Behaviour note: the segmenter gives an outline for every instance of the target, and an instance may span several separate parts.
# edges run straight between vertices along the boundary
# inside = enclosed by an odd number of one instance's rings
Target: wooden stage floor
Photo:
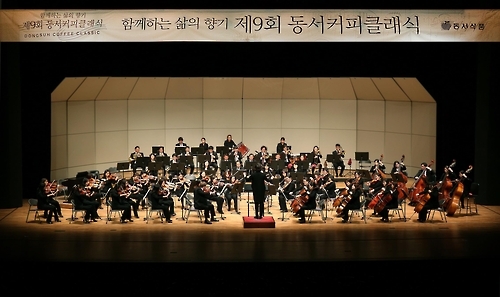
[[[352,223],[341,223],[341,219],[329,213],[325,224],[317,214],[310,223],[298,224],[296,217],[282,222],[276,198],[270,210],[276,222],[276,229],[244,229],[242,217],[247,214],[247,205],[252,208],[249,214],[253,215],[253,205],[246,203],[245,193],[241,205],[241,215],[225,210],[226,219],[211,225],[201,224],[196,214],[192,213],[187,223],[181,219],[180,203],[176,201],[176,215],[172,224],[160,223],[158,217],[147,224],[143,219],[145,210],[138,211],[141,218],[132,223],[120,224],[117,217],[106,224],[105,220],[83,225],[82,218],[70,223],[71,209],[63,209],[63,221],[50,225],[33,221],[34,213],[30,214],[28,223],[24,222],[29,208],[26,199],[22,207],[13,209],[0,209],[0,259],[3,263],[36,262],[78,263],[82,262],[105,263],[168,263],[174,267],[192,263],[199,264],[207,263],[224,265],[262,263],[276,265],[276,269],[288,274],[290,264],[292,276],[295,267],[310,265],[316,271],[319,266],[332,271],[342,267],[356,267],[356,274],[369,271],[370,275],[377,272],[372,267],[382,268],[386,267],[395,273],[408,271],[419,268],[455,273],[458,268],[462,276],[468,276],[470,269],[475,270],[474,280],[481,284],[483,275],[499,283],[498,265],[500,246],[500,206],[478,205],[478,214],[456,214],[445,222],[436,214],[433,221],[422,223],[416,221],[416,215],[406,222],[395,217],[391,223],[384,223],[377,217],[370,217],[367,223],[355,216]],[[106,218],[106,208],[99,210],[100,217]],[[407,217],[411,216],[414,208],[407,206]],[[485,274],[488,266],[494,269],[493,274]]]

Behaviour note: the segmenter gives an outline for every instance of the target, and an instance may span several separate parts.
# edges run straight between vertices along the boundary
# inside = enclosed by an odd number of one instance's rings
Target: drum
[[[243,155],[241,156],[245,156],[249,151],[248,147],[244,144],[241,141],[237,146],[237,150]]]

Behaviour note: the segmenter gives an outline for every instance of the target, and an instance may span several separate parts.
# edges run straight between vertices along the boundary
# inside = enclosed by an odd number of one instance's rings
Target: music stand
[[[257,162],[255,161],[248,161],[246,162],[245,163],[244,168],[248,171],[249,171],[253,172],[255,169]]]
[[[158,152],[160,147],[161,148],[164,146],[152,146],[152,153],[156,155]]]
[[[277,161],[276,160],[272,160],[270,166],[270,168],[277,172],[285,168],[284,161],[281,159]]]
[[[307,172],[307,171],[309,167],[309,162],[307,161],[296,161],[297,167],[298,171],[305,172],[303,173]]]
[[[191,154],[194,155],[204,154],[204,152],[202,148],[198,147],[192,147],[191,150]]]
[[[208,157],[204,154],[198,154],[197,157],[197,164],[198,169],[203,168],[203,166],[207,158]]]
[[[156,171],[154,172],[158,173],[159,169],[163,169],[163,163],[161,162],[150,162],[148,165],[148,169],[151,173],[151,171]]]
[[[187,147],[184,146],[175,146],[174,149],[174,153],[179,156],[184,152],[185,152],[185,148]]]
[[[355,152],[355,160],[359,161],[358,162],[358,167],[362,169],[364,167],[362,164],[363,162],[367,162],[371,163],[369,159],[369,152]],[[365,166],[368,167],[370,166]]]
[[[220,163],[220,167],[221,173],[229,169],[231,171],[233,167],[234,165],[235,167],[235,162],[230,160],[222,160]]]
[[[180,156],[179,162],[182,163],[186,164],[190,164],[194,165],[193,158],[192,154],[191,156]]]
[[[225,154],[229,154],[229,148],[225,146],[216,146],[216,153],[217,153],[221,156],[223,156]]]
[[[290,174],[290,178],[293,180],[302,182],[303,178],[304,178],[305,174],[300,172],[293,172],[291,173]]]
[[[146,167],[146,166],[149,162],[150,161],[150,157],[139,157],[138,159],[137,157],[136,164],[136,168],[141,167],[144,171]]]
[[[214,170],[205,170],[205,172],[207,176],[211,176],[215,174],[216,171]]]
[[[122,172],[122,178],[124,178],[124,171],[129,169],[130,165],[130,163],[128,162],[120,162],[122,163],[117,163],[117,170]]]
[[[178,175],[179,172],[184,171],[185,167],[185,164],[183,163],[174,163],[172,164],[171,165],[169,171],[175,173],[175,175]]]

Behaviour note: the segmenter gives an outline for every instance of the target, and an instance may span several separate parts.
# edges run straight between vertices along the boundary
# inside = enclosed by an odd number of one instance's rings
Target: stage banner
[[[356,41],[368,42],[500,42],[500,10],[0,10],[0,42],[7,42],[173,42],[177,41],[200,42],[350,42]]]

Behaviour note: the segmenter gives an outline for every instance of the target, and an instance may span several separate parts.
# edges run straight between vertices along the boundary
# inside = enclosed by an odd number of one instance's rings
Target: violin
[[[58,190],[58,185],[55,179],[52,183],[46,185],[44,191],[45,189],[45,194],[49,195],[50,196],[55,196]]]

